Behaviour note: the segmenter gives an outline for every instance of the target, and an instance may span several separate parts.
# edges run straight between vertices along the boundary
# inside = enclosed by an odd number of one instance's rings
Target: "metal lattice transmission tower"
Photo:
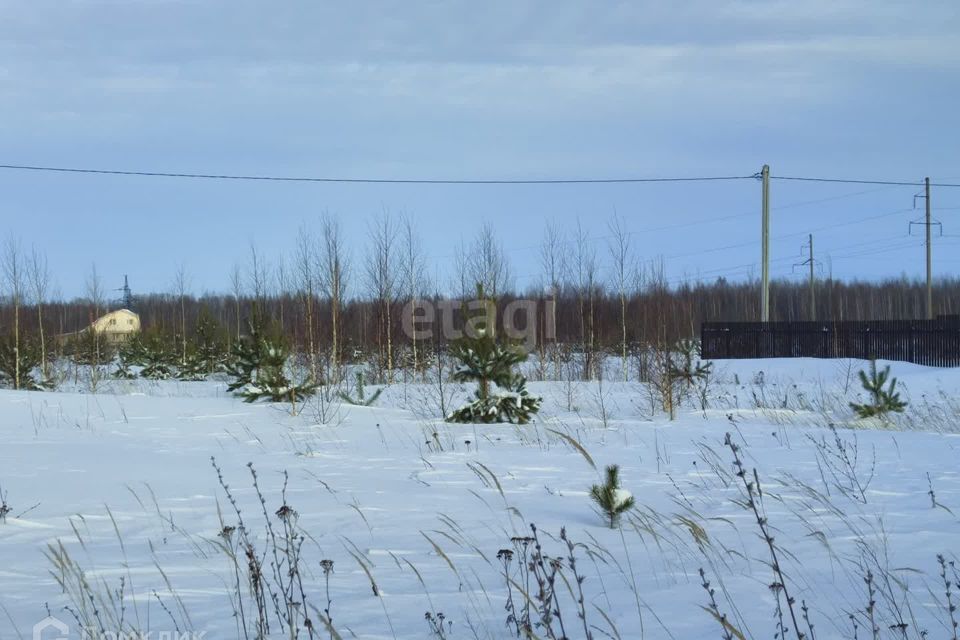
[[[125,273],[124,278],[124,286],[115,290],[122,293],[121,303],[123,308],[130,310],[133,310],[134,304],[134,298],[128,281],[128,277]]]

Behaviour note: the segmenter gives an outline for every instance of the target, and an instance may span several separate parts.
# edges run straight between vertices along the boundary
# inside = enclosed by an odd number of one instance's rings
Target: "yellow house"
[[[108,313],[97,319],[91,326],[93,330],[102,335],[110,342],[122,342],[129,338],[131,335],[140,331],[141,325],[139,315],[127,309],[120,309]]]

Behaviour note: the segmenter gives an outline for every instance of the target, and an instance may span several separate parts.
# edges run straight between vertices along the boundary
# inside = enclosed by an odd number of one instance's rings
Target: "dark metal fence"
[[[703,324],[701,332],[702,358],[707,359],[778,358],[802,357],[880,359],[911,362],[924,365],[946,367],[960,366],[960,316],[941,316],[934,320],[834,321],[772,322],[708,322]]]

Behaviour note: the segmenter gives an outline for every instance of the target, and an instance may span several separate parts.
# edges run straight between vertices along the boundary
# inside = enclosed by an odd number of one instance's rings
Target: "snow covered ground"
[[[638,383],[530,383],[546,402],[535,425],[453,426],[437,420],[436,391],[431,385],[391,385],[372,407],[336,406],[325,426],[312,405],[293,417],[287,405],[244,404],[226,394],[222,383],[116,381],[92,394],[79,391],[48,393],[0,391],[0,491],[10,512],[0,526],[0,639],[33,637],[34,626],[50,614],[70,627],[64,637],[52,624],[40,637],[81,638],[75,614],[93,616],[109,633],[138,629],[154,637],[245,638],[237,615],[241,607],[253,630],[255,598],[236,571],[248,568],[242,550],[236,566],[227,551],[240,537],[222,530],[240,523],[210,459],[215,459],[257,550],[270,549],[265,512],[280,539],[284,520],[303,532],[300,571],[311,619],[328,608],[336,634],[344,638],[510,638],[502,548],[517,553],[508,568],[515,613],[523,616],[525,579],[516,561],[534,522],[545,554],[564,558],[556,589],[563,627],[569,638],[642,638],[723,638],[698,572],[702,567],[731,626],[748,638],[773,638],[778,620],[771,558],[724,440],[729,431],[751,480],[759,478],[765,515],[802,631],[819,639],[852,637],[871,638],[868,586],[875,590],[873,620],[883,638],[953,638],[937,554],[943,554],[949,580],[960,546],[960,371],[891,363],[911,403],[907,413],[885,428],[855,422],[846,404],[857,396],[856,370],[865,363],[807,360],[719,362],[706,411],[691,403],[674,423],[652,409],[648,395]],[[607,528],[587,495],[607,464],[615,463],[638,504],[617,529]],[[63,593],[56,577],[70,579],[63,552],[84,574],[87,585],[72,595]],[[560,528],[574,544],[587,624],[578,617],[577,588]],[[442,637],[433,632],[425,613],[444,614]],[[271,635],[286,638],[269,602]],[[274,557],[268,552],[262,570],[269,575]],[[785,625],[792,628],[789,610],[781,597]],[[324,559],[334,561],[329,577],[320,566]],[[248,462],[266,502],[260,504]],[[329,630],[318,626],[317,637],[331,637]],[[852,461],[844,463],[837,437]]]

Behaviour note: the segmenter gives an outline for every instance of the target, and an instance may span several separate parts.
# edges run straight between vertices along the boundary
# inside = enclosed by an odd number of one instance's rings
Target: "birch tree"
[[[366,264],[366,272],[367,282],[373,295],[377,309],[377,317],[378,371],[386,367],[387,382],[393,382],[393,328],[392,307],[395,299],[398,270],[398,252],[397,239],[399,228],[390,214],[384,210],[369,226],[369,243]]]
[[[577,294],[581,338],[584,357],[583,378],[587,380],[592,379],[595,365],[594,360],[595,341],[594,310],[597,280],[597,262],[596,249],[588,232],[578,220],[574,239],[575,248],[574,255],[574,275]]]
[[[454,273],[452,277],[452,288],[454,297],[458,297],[465,298],[471,296],[471,291],[475,291],[476,282],[471,285],[469,281],[470,277],[468,265],[468,258],[469,252],[464,242],[462,236],[459,242],[455,247],[453,256],[454,264]]]
[[[348,255],[339,221],[334,216],[326,215],[321,220],[322,251],[320,280],[325,294],[330,302],[331,324],[331,342],[332,348],[331,359],[333,372],[339,379],[342,360],[342,337],[341,316],[350,268]]]
[[[491,223],[484,223],[477,234],[466,258],[466,270],[472,285],[478,284],[482,286],[485,293],[494,299],[507,291],[511,279],[509,263],[504,250],[495,233]]]
[[[405,216],[401,222],[402,267],[401,274],[409,301],[411,327],[416,327],[416,310],[419,303],[421,293],[427,289],[426,276],[426,265],[419,234],[410,216]],[[412,351],[412,364],[414,372],[420,371],[420,364],[416,332],[410,336]]]
[[[295,263],[294,268],[298,292],[301,299],[304,311],[305,336],[307,344],[311,380],[311,384],[316,384],[319,380],[316,354],[314,308],[317,288],[316,249],[316,240],[313,233],[305,226],[299,228],[296,244]]]
[[[249,263],[247,269],[247,276],[249,287],[256,305],[255,314],[256,316],[255,321],[260,321],[265,317],[266,311],[268,280],[269,269],[266,262],[257,249],[254,243],[250,243]]]
[[[564,246],[564,235],[562,230],[557,224],[547,221],[540,247],[540,263],[543,277],[551,299],[550,318],[551,324],[555,329],[557,325],[556,315],[560,291],[565,273]],[[561,374],[560,355],[557,346],[557,336],[554,332],[553,344],[554,368],[556,380],[560,380]]]
[[[231,288],[234,300],[235,310],[236,332],[236,339],[240,341],[241,333],[241,300],[243,293],[243,280],[242,271],[239,265],[235,263],[232,268],[230,274],[230,278]]]
[[[186,298],[187,292],[190,286],[190,278],[183,263],[181,263],[178,267],[174,277],[174,290],[179,300],[181,339],[181,366],[185,366],[187,361],[187,341],[186,318]]]
[[[29,270],[29,281],[37,311],[38,326],[41,354],[41,371],[44,382],[49,380],[49,368],[47,355],[43,313],[51,278],[46,255],[33,247],[31,251]]]
[[[101,332],[93,325],[101,315],[104,302],[104,292],[102,282],[96,264],[93,263],[86,282],[86,286],[88,301],[91,307],[92,317],[90,329],[94,345],[94,356],[90,372],[90,389],[95,392],[102,376],[101,365],[104,349]]]
[[[18,239],[11,235],[6,238],[3,256],[3,271],[4,281],[14,310],[14,389],[21,389],[21,359],[20,355],[21,347],[20,315],[25,285],[24,260],[22,250]]]
[[[630,235],[616,213],[608,223],[608,227],[610,234],[607,244],[611,260],[612,282],[619,298],[620,314],[622,375],[625,383],[628,379],[627,313],[627,288],[631,278],[630,272],[631,266],[631,250]]]
[[[288,291],[288,272],[282,252],[278,256],[277,263],[275,269],[275,273],[277,289],[277,297],[279,316],[279,324],[282,331],[284,327],[284,304],[286,295]]]

